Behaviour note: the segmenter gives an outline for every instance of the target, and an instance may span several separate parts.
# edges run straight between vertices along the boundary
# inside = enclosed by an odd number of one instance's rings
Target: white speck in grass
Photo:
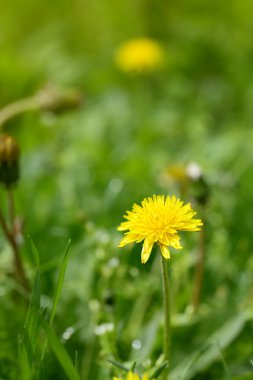
[[[62,336],[64,340],[66,340],[70,339],[70,338],[74,332],[74,328],[72,327],[68,327],[64,332]]]
[[[105,334],[109,332],[112,332],[114,329],[114,324],[112,323],[105,323],[101,324],[95,327],[94,331],[95,335],[100,336]]]
[[[142,344],[140,340],[137,339],[133,341],[132,344],[132,348],[136,350],[139,350],[142,346]]]
[[[120,263],[119,258],[115,257],[114,257],[110,259],[108,263],[108,265],[112,268],[116,268],[118,267]]]
[[[110,240],[110,235],[105,231],[102,230],[98,231],[98,238],[100,242],[100,243],[105,244],[107,244]]]
[[[117,178],[112,178],[114,179],[111,179],[108,186],[109,186],[110,191],[116,194],[120,192],[121,191],[123,187],[123,183],[122,180],[121,180]]]
[[[194,180],[198,180],[202,175],[202,171],[200,166],[196,163],[195,162],[191,162],[187,167],[187,175],[188,175],[190,179]]]

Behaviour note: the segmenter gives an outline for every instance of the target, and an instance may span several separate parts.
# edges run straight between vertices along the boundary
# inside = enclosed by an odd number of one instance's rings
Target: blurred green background
[[[105,361],[109,358],[122,362],[137,360],[139,365],[147,369],[154,366],[162,351],[162,302],[158,255],[153,252],[152,259],[145,267],[140,264],[140,246],[116,248],[122,235],[115,230],[127,208],[153,194],[181,194],[177,181],[169,175],[171,166],[197,163],[202,170],[209,196],[205,209],[205,272],[199,314],[191,315],[191,302],[199,235],[183,236],[184,250],[179,254],[173,252],[171,263],[172,270],[173,340],[171,380],[182,379],[208,380],[253,378],[253,338],[252,314],[253,278],[252,162],[253,122],[253,3],[249,0],[205,0],[164,1],[160,0],[83,1],[11,0],[0,2],[0,108],[20,99],[29,97],[48,84],[78,89],[82,93],[83,101],[81,107],[61,113],[35,111],[16,116],[3,126],[4,131],[16,137],[22,150],[20,183],[15,191],[16,212],[24,218],[25,227],[24,236],[31,235],[40,253],[42,278],[42,307],[49,307],[63,253],[68,240],[72,239],[70,260],[54,326],[57,335],[73,359],[77,350],[79,359],[78,369],[83,379],[109,379],[118,371]],[[10,249],[1,233],[0,241],[0,379],[17,379],[19,369],[17,364],[18,338],[22,331],[26,311],[21,305],[18,309],[12,294],[15,286],[9,275],[12,266]],[[115,64],[115,52],[124,41],[141,36],[151,37],[163,47],[165,63],[159,70],[143,74],[122,72]],[[50,350],[45,358],[44,379],[66,379],[66,375]],[[34,274],[34,264],[26,238],[22,250],[25,268],[32,281]],[[1,189],[1,206],[5,204],[5,190]],[[185,201],[192,200],[190,189],[184,195]],[[200,217],[204,208],[196,204]],[[96,329],[105,323],[105,331]],[[190,367],[181,378],[189,363]]]

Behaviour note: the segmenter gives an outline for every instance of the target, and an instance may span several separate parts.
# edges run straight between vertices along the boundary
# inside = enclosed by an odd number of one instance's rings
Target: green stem
[[[197,260],[196,264],[195,275],[194,286],[192,299],[193,313],[197,313],[199,307],[201,294],[202,289],[203,285],[204,267],[205,263],[205,230],[204,225],[201,230],[199,234],[199,247]],[[204,216],[203,214],[202,220],[204,223]]]
[[[8,105],[4,108],[0,110],[0,127],[7,121],[17,115],[26,111],[39,109],[38,97],[34,96],[29,98],[22,99]]]
[[[161,261],[161,267],[162,277],[163,289],[164,311],[164,358],[169,364],[170,362],[170,353],[171,337],[171,333],[170,306],[170,294],[169,279],[167,261],[162,255],[160,255]],[[168,372],[166,369],[164,372],[164,378],[168,380]]]
[[[4,232],[5,236],[12,248],[14,259],[14,272],[17,280],[24,290],[25,289],[28,293],[30,290],[30,288],[28,280],[26,276],[22,261],[20,255],[19,248],[15,238],[15,232],[13,228],[9,229],[6,222],[1,210],[0,208],[0,226]],[[8,211],[12,213],[11,218],[14,218],[14,208],[12,194],[10,190],[9,195],[9,208],[11,205],[11,210]]]
[[[15,236],[15,217],[14,206],[14,202],[13,193],[11,188],[7,188],[7,195],[8,201],[9,219],[11,220],[9,220],[11,228],[11,230],[14,236]]]

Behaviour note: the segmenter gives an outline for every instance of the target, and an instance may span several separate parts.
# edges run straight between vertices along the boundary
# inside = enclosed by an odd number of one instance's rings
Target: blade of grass
[[[75,362],[74,360],[76,370],[78,370],[79,366],[79,359],[78,352],[76,349],[75,354]]]
[[[31,372],[32,368],[34,353],[36,346],[39,329],[40,311],[40,275],[38,270],[36,274],[32,290],[31,298],[28,310],[24,327],[24,331],[20,345],[20,355],[19,359],[20,371],[20,380],[29,380],[31,376]]]
[[[50,314],[49,325],[52,326],[56,310],[59,300],[61,293],[65,275],[68,261],[69,257],[69,249],[71,241],[71,239],[69,239],[69,240],[66,247],[62,263],[61,265],[59,274],[57,282],[54,296],[53,301],[52,309]]]
[[[226,380],[230,380],[231,378],[230,371],[229,373],[228,365],[226,361],[221,347],[218,340],[216,342],[218,349],[220,353],[221,360],[224,371],[225,376]]]
[[[137,362],[135,361],[134,361],[131,367],[131,371],[134,372]]]
[[[31,236],[28,235],[28,237],[30,245],[31,251],[33,255],[37,269],[41,268],[40,267],[40,256],[38,251],[31,237]]]
[[[158,377],[165,369],[169,367],[169,365],[167,361],[166,362],[162,364],[159,368],[157,368],[151,376],[150,378],[153,379],[159,378]]]
[[[180,363],[176,368],[174,368],[170,374],[170,379],[175,380],[179,378],[186,380],[190,379],[199,372],[208,367],[212,362],[218,358],[220,353],[217,349],[217,345],[213,343],[218,340],[220,345],[221,349],[224,349],[237,337],[244,327],[246,322],[249,318],[249,314],[246,312],[242,312],[234,316],[230,319],[225,321],[223,325],[217,330],[213,332],[202,349],[194,351],[190,358],[190,362],[188,365],[189,358],[187,358]]]
[[[61,293],[65,275],[69,256],[69,249],[71,241],[71,239],[69,239],[64,254],[58,277],[55,291],[53,301],[52,307],[49,319],[49,324],[51,328],[52,326],[56,310],[59,300]],[[41,358],[41,363],[43,363],[47,346],[47,339],[46,339],[43,346]]]
[[[47,335],[47,337],[52,349],[58,360],[65,373],[70,380],[80,380],[80,377],[78,373],[67,352],[64,347],[58,339],[51,327],[45,320],[42,320],[43,327]]]
[[[182,377],[180,377],[180,380],[185,380],[185,377],[188,371],[191,367],[198,359],[209,347],[210,345],[208,344],[200,348],[197,352],[193,353],[193,354],[189,362],[182,373]]]
[[[108,362],[117,367],[127,372],[130,370],[124,366],[124,365],[119,362],[109,359],[107,359]]]
[[[22,380],[29,380],[30,378],[30,365],[29,363],[27,350],[24,344],[24,340],[23,337],[20,337],[19,346],[19,379]]]
[[[252,378],[252,372],[248,372],[248,373],[243,374],[233,377],[230,378],[230,380],[252,380],[253,376]],[[218,379],[221,380],[226,380],[226,378],[221,378],[223,379]]]

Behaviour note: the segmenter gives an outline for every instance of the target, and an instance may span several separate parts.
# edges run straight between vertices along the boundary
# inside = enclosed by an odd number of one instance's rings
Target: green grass
[[[180,185],[168,175],[168,166],[196,162],[202,168],[205,184],[189,183],[183,197],[185,201],[193,201],[200,217],[205,217],[205,273],[198,314],[193,315],[191,305],[200,234],[182,235],[184,249],[179,254],[172,250],[171,268],[172,298],[172,362],[170,366],[170,380],[186,380],[249,379],[253,376],[252,315],[253,270],[252,199],[253,172],[252,138],[252,110],[253,54],[251,38],[253,26],[251,1],[216,1],[183,0],[179,2],[166,2],[161,0],[108,2],[24,1],[11,0],[0,5],[0,109],[10,103],[33,95],[47,83],[66,88],[76,88],[83,94],[82,106],[60,112],[30,111],[16,116],[4,125],[3,130],[16,138],[21,148],[21,178],[14,192],[16,212],[23,226],[22,260],[33,291],[29,297],[13,278],[12,252],[3,234],[0,230],[0,380],[53,379],[102,380],[120,376],[121,370],[107,361],[116,362],[129,369],[136,361],[136,371],[151,374],[162,366],[163,318],[161,280],[158,255],[154,251],[146,266],[140,263],[141,245],[116,248],[122,234],[116,230],[125,212],[145,197],[154,194],[181,194]],[[167,57],[163,69],[148,75],[126,75],[115,66],[114,55],[118,46],[127,39],[141,35],[150,36],[160,41]],[[5,216],[7,208],[5,189],[0,187],[0,206]],[[208,188],[208,202],[203,208],[195,199]]]

